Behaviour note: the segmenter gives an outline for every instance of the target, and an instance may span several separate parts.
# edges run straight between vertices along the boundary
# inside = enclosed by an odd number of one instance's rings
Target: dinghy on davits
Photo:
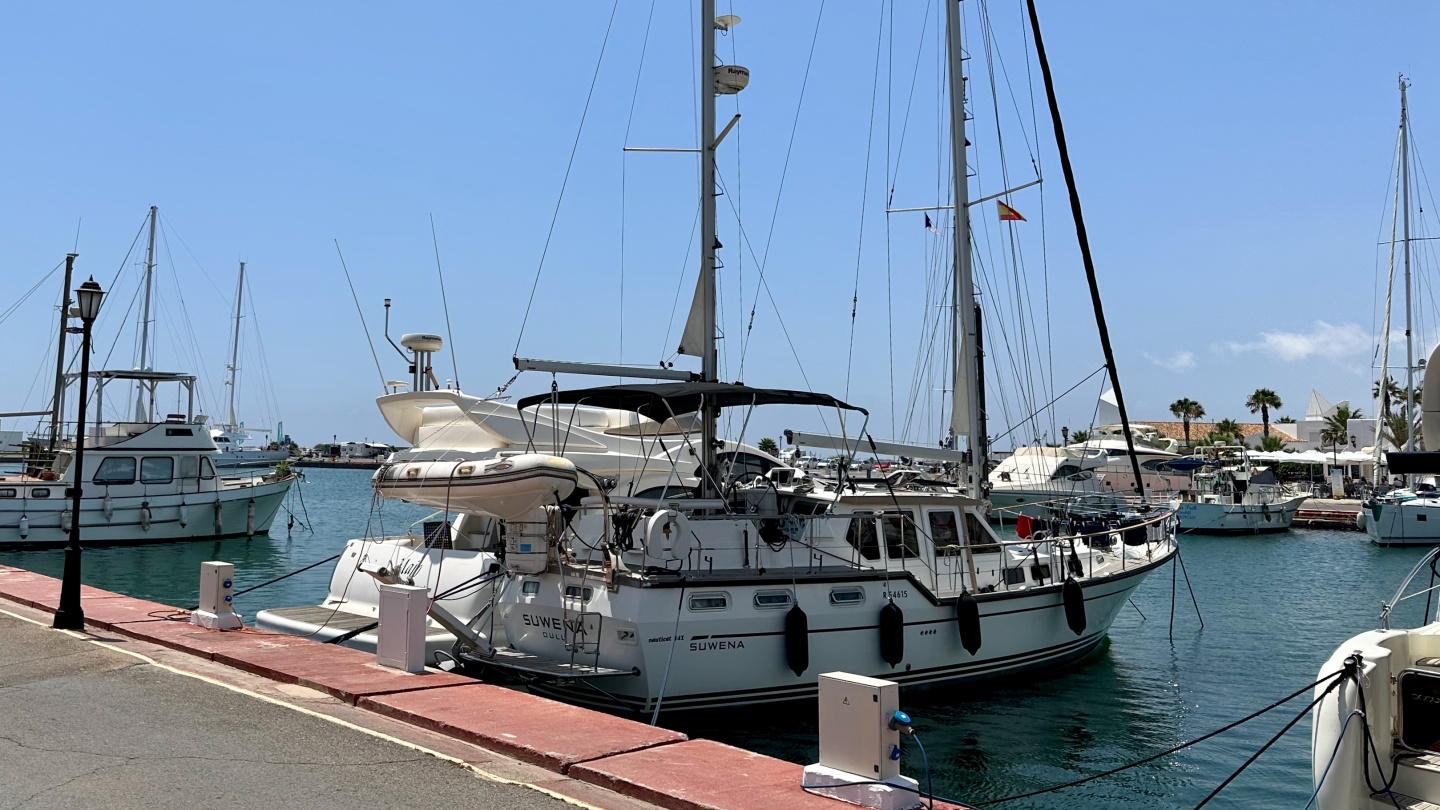
[[[454,512],[486,514],[509,520],[517,520],[528,515],[538,506],[565,500],[574,492],[578,478],[575,465],[567,459],[543,454],[528,453],[473,460],[401,461],[384,465],[373,475],[372,486],[382,496]]]

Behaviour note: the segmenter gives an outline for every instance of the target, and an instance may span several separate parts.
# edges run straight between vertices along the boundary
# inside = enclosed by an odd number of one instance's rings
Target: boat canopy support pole
[[[1136,451],[1102,304],[1079,196],[1065,138],[1050,68],[1044,47],[1034,0],[1027,0],[1028,12],[1045,87],[1047,100],[1072,212],[1105,361],[1120,415],[1128,453],[1135,478],[1136,493],[1144,496],[1143,473]]]

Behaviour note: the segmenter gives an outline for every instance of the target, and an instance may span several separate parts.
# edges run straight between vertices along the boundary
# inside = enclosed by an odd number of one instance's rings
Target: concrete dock
[[[435,670],[413,675],[378,667],[372,654],[254,629],[215,631],[192,626],[178,609],[87,587],[81,589],[88,632],[55,631],[49,625],[59,596],[59,580],[0,565],[0,795],[0,809],[58,807],[189,807],[222,801],[232,806],[315,808],[403,807],[418,803],[487,808],[558,808],[568,806],[631,810],[657,806],[678,810],[836,810],[853,806],[802,791],[800,765]]]

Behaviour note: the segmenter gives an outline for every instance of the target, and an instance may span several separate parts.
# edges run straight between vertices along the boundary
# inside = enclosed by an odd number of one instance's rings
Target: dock
[[[82,586],[86,632],[57,631],[48,627],[59,602],[60,580],[0,565],[0,716],[7,718],[0,756],[15,767],[0,770],[0,796],[42,797],[47,806],[190,806],[198,797],[245,796],[247,804],[344,809],[365,806],[404,807],[422,797],[447,806],[559,810],[579,806],[610,810],[842,810],[854,806],[802,790],[802,766],[733,747],[433,669],[415,675],[377,666],[374,656],[354,649],[250,628],[220,632],[191,625],[182,609]]]
[[[290,462],[292,467],[305,468],[375,470],[382,466],[384,459],[341,458],[337,457],[301,457]]]
[[[1360,531],[1355,520],[1362,507],[1362,501],[1355,499],[1326,499],[1312,498],[1303,502],[1297,511],[1292,526],[1300,528],[1330,529]]]

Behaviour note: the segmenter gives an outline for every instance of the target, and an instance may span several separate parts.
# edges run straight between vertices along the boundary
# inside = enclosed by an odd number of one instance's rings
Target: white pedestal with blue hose
[[[839,672],[819,675],[819,763],[805,767],[803,783],[807,790],[854,804],[879,810],[905,810],[923,806],[917,781],[899,774],[901,729],[908,728],[908,718],[899,711],[899,686],[896,682]]]

